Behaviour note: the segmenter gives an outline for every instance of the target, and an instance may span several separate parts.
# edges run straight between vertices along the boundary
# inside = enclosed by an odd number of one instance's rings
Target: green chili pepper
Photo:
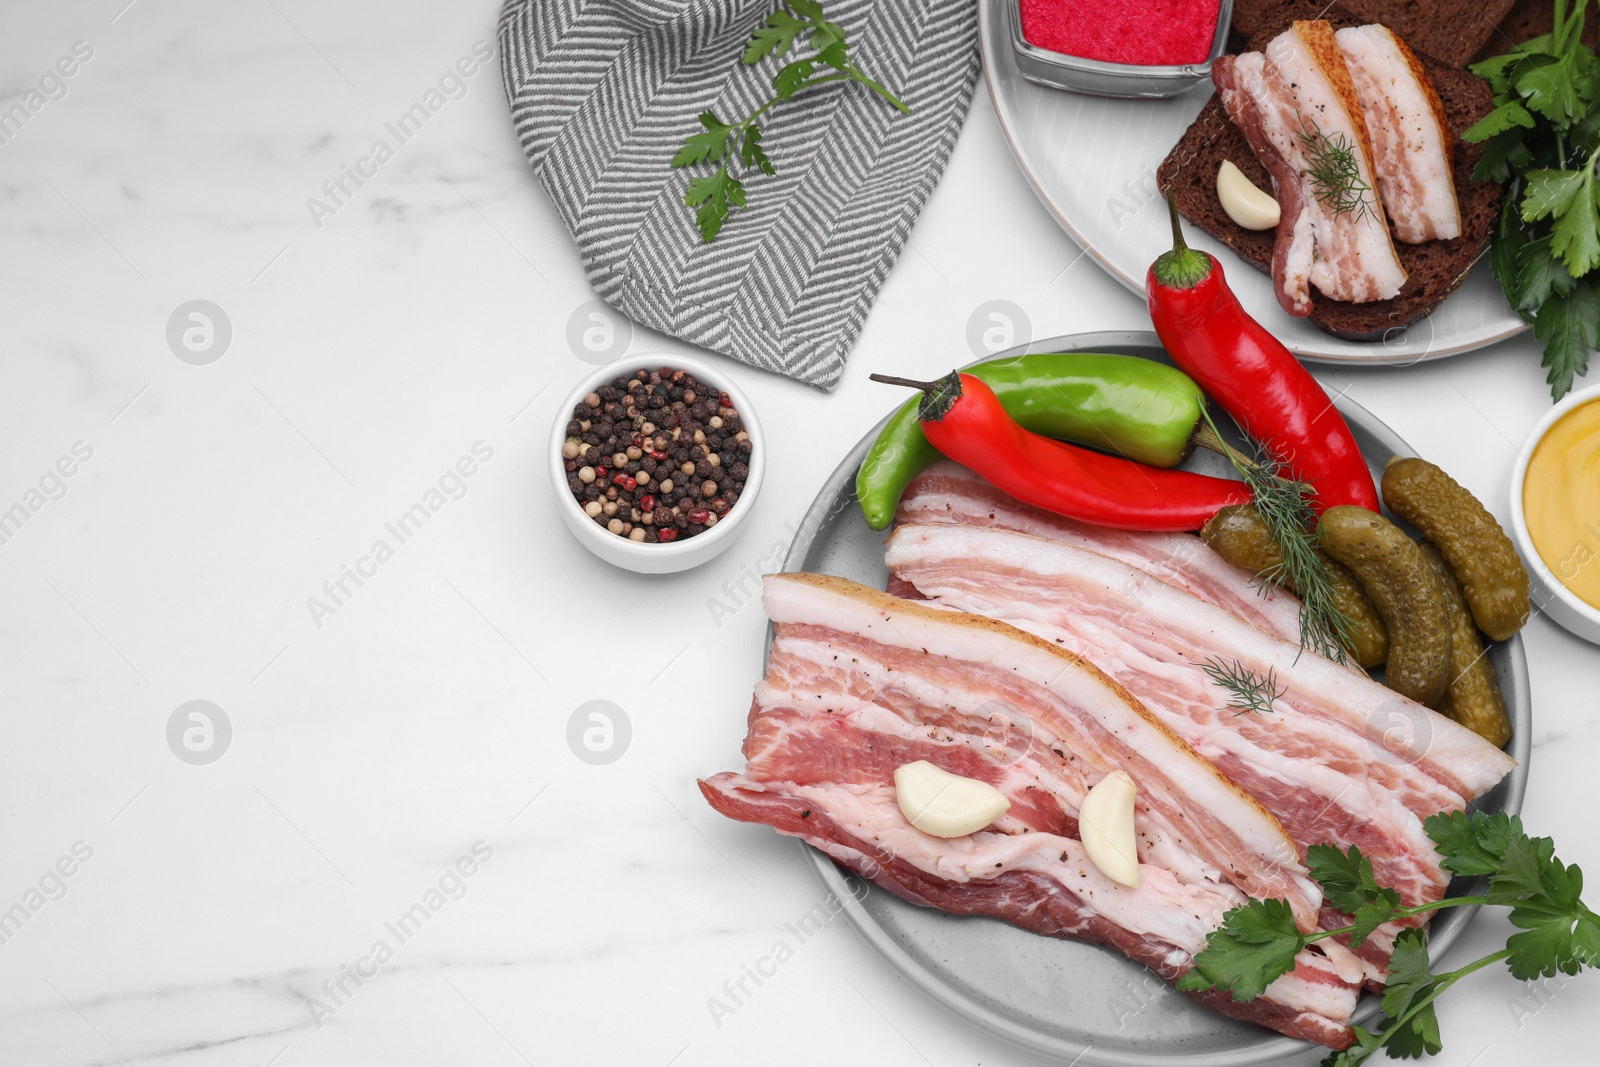
[[[1170,468],[1182,461],[1191,449],[1205,403],[1203,392],[1187,375],[1173,367],[1141,357],[1098,353],[1038,353],[983,362],[965,370],[991,387],[1010,416],[1032,432],[1099,448],[1156,467]],[[918,417],[918,398],[911,398],[890,419],[862,461],[855,487],[863,515],[873,529],[885,529],[890,523],[902,492],[914,477],[940,455],[924,436]]]

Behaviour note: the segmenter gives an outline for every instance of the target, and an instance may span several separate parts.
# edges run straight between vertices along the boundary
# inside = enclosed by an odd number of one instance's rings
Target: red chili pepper
[[[954,372],[932,384],[874,374],[871,380],[919,388],[925,393],[918,413],[926,437],[942,454],[970,468],[1017,499],[1055,513],[1099,526],[1132,530],[1196,530],[1225,506],[1248,502],[1252,495],[1241,482],[1176,470],[1160,469],[1085,449],[1027,431],[1012,419],[989,386],[974,376]]]
[[[1158,336],[1175,363],[1240,423],[1250,437],[1270,448],[1281,461],[1283,474],[1305,479],[1316,491],[1315,510],[1352,503],[1377,512],[1379,500],[1369,468],[1344,418],[1315,378],[1282,343],[1246,313],[1227,285],[1221,264],[1211,255],[1185,246],[1176,209],[1169,195],[1175,247],[1157,259],[1146,276],[1147,305]]]

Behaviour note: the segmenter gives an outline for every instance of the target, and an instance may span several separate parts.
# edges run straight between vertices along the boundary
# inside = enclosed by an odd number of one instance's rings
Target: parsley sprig
[[[1303,935],[1296,927],[1288,903],[1280,899],[1253,900],[1228,912],[1177,986],[1181,990],[1225,989],[1239,1002],[1258,998],[1273,980],[1293,969],[1295,957],[1307,944],[1345,934],[1356,948],[1384,922],[1456,906],[1499,905],[1510,907],[1510,923],[1518,929],[1501,949],[1453,971],[1435,973],[1430,969],[1425,931],[1409,926],[1397,935],[1382,1000],[1383,1024],[1374,1031],[1356,1025],[1354,1046],[1327,1056],[1322,1067],[1357,1067],[1383,1048],[1394,1059],[1437,1053],[1443,1047],[1433,1001],[1463,977],[1503,960],[1518,980],[1569,974],[1600,964],[1600,917],[1581,901],[1582,873],[1576,865],[1565,865],[1554,855],[1552,839],[1529,837],[1516,815],[1455,812],[1433,815],[1424,824],[1448,871],[1467,877],[1487,876],[1486,892],[1404,907],[1394,889],[1378,886],[1370,859],[1352,845],[1346,852],[1325,844],[1308,849],[1308,866],[1328,902],[1352,918],[1351,926]]]
[[[685,205],[696,208],[696,221],[704,242],[711,243],[719,233],[733,207],[745,208],[748,197],[742,176],[753,170],[772,176],[777,171],[762,146],[762,130],[756,121],[777,104],[819,86],[840,82],[857,82],[871,89],[904,114],[910,109],[892,92],[859,69],[850,59],[846,32],[840,25],[826,20],[819,0],[785,0],[786,7],[777,8],[754,33],[742,56],[743,64],[754,65],[769,57],[782,58],[803,35],[811,52],[782,66],[771,79],[774,95],[743,119],[727,123],[709,108],[698,117],[703,130],[689,136],[671,161],[674,168],[706,163],[717,165],[712,173],[691,179],[685,197]]]
[[[1554,29],[1499,56],[1471,66],[1471,70],[1491,83],[1497,107],[1462,134],[1463,140],[1484,144],[1473,178],[1505,183],[1506,195],[1491,244],[1491,268],[1512,306],[1545,345],[1543,359],[1554,400],[1570,391],[1574,377],[1587,372],[1589,351],[1600,343],[1600,215],[1595,168],[1600,154],[1600,60],[1581,40],[1587,0],[1554,0]]]

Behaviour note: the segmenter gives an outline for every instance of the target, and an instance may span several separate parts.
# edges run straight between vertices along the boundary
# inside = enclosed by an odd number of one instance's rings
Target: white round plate
[[[1141,295],[1149,262],[1171,245],[1169,216],[1156,188],[1156,169],[1213,93],[1209,82],[1165,100],[1108,99],[1043,87],[1024,80],[1016,64],[1010,40],[1009,8],[1018,0],[979,0],[980,34],[985,78],[1003,131],[1020,168],[1039,198],[1066,232],[1111,275]],[[1243,306],[1296,353],[1308,359],[1335,363],[1408,364],[1474,350],[1514,335],[1528,328],[1509,306],[1483,259],[1460,287],[1429,317],[1380,341],[1360,342],[1340,340],[1281,310],[1273,296],[1268,277],[1192,226],[1185,235],[1192,245],[1216,254]]]

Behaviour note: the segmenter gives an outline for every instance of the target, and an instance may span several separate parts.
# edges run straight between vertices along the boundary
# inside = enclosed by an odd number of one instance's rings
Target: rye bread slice
[[[1497,183],[1472,181],[1471,174],[1480,154],[1479,146],[1460,141],[1459,134],[1492,108],[1492,95],[1487,82],[1465,71],[1446,69],[1424,61],[1455,137],[1454,174],[1463,225],[1461,238],[1395,246],[1409,277],[1400,294],[1393,299],[1359,304],[1331,301],[1312,287],[1310,321],[1323,331],[1348,340],[1380,340],[1389,331],[1412,324],[1432,312],[1460,284],[1485,249],[1498,215],[1502,190]],[[1180,214],[1261,271],[1271,273],[1274,231],[1249,231],[1238,226],[1224,213],[1215,193],[1216,174],[1223,160],[1230,160],[1263,190],[1273,188],[1267,171],[1227,115],[1218,97],[1212,97],[1157,170],[1158,188],[1173,190]],[[1254,43],[1262,48],[1275,34],[1259,36]]]
[[[1553,27],[1553,6],[1550,0],[1516,0],[1509,12],[1501,21],[1496,31],[1474,56],[1474,61],[1479,61],[1503,54],[1515,44],[1549,33]],[[1581,34],[1581,41],[1592,50],[1600,51],[1600,18],[1591,10],[1587,14]]]
[[[1463,68],[1496,33],[1497,25],[1518,0],[1341,0],[1333,5],[1313,0],[1235,0],[1232,12],[1232,27],[1247,39],[1268,28],[1281,28],[1298,19],[1327,19],[1338,24],[1383,23],[1408,42],[1411,49],[1440,66]],[[1544,8],[1550,8],[1549,0],[1542,0]]]

